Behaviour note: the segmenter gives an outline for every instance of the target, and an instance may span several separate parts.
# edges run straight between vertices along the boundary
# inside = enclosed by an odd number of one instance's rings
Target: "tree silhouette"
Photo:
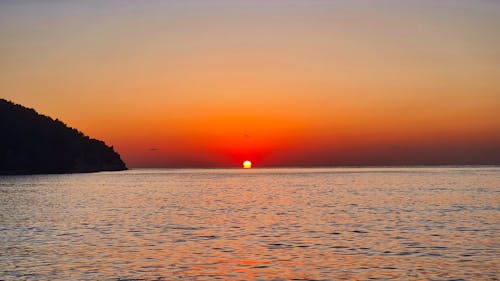
[[[69,127],[58,119],[54,119],[37,113],[34,109],[28,108],[0,98],[0,174],[28,174],[51,173],[67,173],[123,170],[127,169],[119,154],[114,151],[113,147],[108,146],[102,141],[90,138],[76,129]]]

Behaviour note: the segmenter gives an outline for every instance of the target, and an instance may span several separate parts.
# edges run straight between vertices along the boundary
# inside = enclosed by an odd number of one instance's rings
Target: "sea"
[[[236,169],[136,169],[120,172],[106,172],[83,174],[12,176],[0,176],[0,280],[307,280],[500,280],[500,167],[461,167],[408,167]]]

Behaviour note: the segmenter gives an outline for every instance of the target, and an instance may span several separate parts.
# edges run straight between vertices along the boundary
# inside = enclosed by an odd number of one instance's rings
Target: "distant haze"
[[[0,1],[0,92],[2,97],[35,109],[114,146],[129,167],[240,167],[243,160],[251,160],[254,166],[407,165],[420,164],[500,164],[500,1],[318,1],[293,0],[219,1],[125,1]]]

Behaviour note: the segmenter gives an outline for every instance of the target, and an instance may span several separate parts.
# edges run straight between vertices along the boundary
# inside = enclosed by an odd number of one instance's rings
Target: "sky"
[[[0,96],[35,109],[115,147],[129,167],[239,167],[244,160],[251,160],[255,167],[377,165],[478,164],[500,164],[500,10],[500,2],[489,0],[466,1],[432,0],[406,1],[266,0],[240,1],[181,0],[161,1],[18,1],[0,0]]]

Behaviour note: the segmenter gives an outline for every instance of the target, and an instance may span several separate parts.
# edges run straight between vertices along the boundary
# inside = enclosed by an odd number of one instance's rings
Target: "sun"
[[[252,167],[252,165],[251,161],[247,160],[246,159],[243,163],[243,168],[248,169]]]

